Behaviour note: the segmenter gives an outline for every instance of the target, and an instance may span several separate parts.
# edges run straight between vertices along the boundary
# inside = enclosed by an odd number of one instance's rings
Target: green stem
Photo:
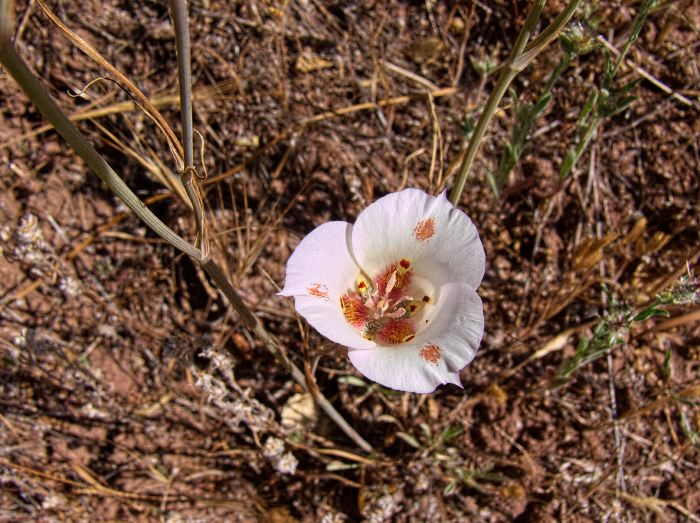
[[[543,90],[543,94],[551,93],[554,85],[565,69],[566,70],[569,66],[573,58],[573,54],[569,52],[565,52],[560,61],[555,68],[547,82]]]
[[[178,68],[178,77],[181,105],[181,118],[183,133],[183,140],[185,168],[192,167],[194,163],[193,152],[193,123],[191,97],[192,90],[191,83],[191,58],[188,19],[185,0],[171,0],[171,6],[175,31]]]
[[[537,0],[533,6],[524,25],[517,38],[508,60],[501,72],[495,88],[491,93],[476,125],[458,170],[455,184],[450,194],[450,201],[456,206],[462,193],[470,170],[483,137],[492,117],[495,113],[502,98],[507,91],[510,84],[519,71],[514,66],[514,62],[522,53],[536,25],[546,0]]]
[[[566,158],[565,159],[560,170],[560,179],[564,180],[578,162],[581,157],[594,137],[598,126],[602,120],[602,118],[594,115],[588,123],[583,133],[582,133],[579,141],[571,156]]]
[[[450,202],[456,206],[462,193],[481,142],[490,121],[496,111],[501,100],[514,78],[556,37],[573,15],[581,0],[570,0],[563,12],[534,40],[529,45],[527,42],[535,28],[546,0],[537,0],[532,9],[517,39],[511,54],[498,79],[496,86],[489,97],[475,128],[457,172],[455,183],[450,194]]]
[[[181,121],[183,135],[184,167],[181,173],[181,179],[193,209],[197,231],[195,246],[201,250],[203,260],[208,260],[210,255],[205,210],[200,188],[197,182],[197,173],[194,165],[193,142],[192,94],[191,77],[191,61],[190,40],[186,0],[171,0],[171,6],[176,38],[176,42],[178,70],[178,80],[180,95]]]
[[[633,45],[636,41],[645,22],[654,0],[644,0],[641,5],[639,11],[635,17],[631,33],[624,46],[621,52],[618,56],[613,68],[606,76],[604,83],[604,87],[607,87],[617,73],[626,56]]]

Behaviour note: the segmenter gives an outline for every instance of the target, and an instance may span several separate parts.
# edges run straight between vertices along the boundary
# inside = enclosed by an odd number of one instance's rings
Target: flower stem
[[[180,174],[182,183],[191,202],[197,229],[197,235],[195,246],[201,250],[203,259],[207,260],[210,258],[205,209],[200,189],[196,179],[200,177],[194,166],[193,139],[192,97],[191,72],[191,61],[190,40],[186,0],[171,0],[171,7],[176,38],[176,49],[178,68],[178,80],[180,95],[180,103],[183,138],[184,160],[184,167]]]
[[[496,86],[490,95],[482,112],[466,149],[456,175],[456,180],[450,194],[450,202],[456,206],[462,193],[472,166],[485,132],[503,97],[514,78],[556,37],[573,15],[581,0],[571,0],[559,16],[529,44],[527,43],[535,28],[538,21],[546,0],[537,0],[534,4],[516,41],[510,55],[499,76]]]
[[[178,70],[178,80],[180,95],[180,105],[183,136],[183,144],[185,168],[193,166],[194,162],[193,153],[193,125],[191,95],[192,91],[191,84],[191,58],[188,19],[185,0],[171,0],[171,7],[176,38],[176,46]]]

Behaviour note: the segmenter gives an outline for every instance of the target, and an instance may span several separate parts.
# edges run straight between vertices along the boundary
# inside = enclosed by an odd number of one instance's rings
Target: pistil
[[[355,283],[356,290],[340,298],[341,309],[348,323],[359,330],[364,338],[386,344],[396,344],[409,341],[416,336],[416,323],[411,319],[422,307],[423,303],[416,300],[406,292],[412,275],[412,265],[410,260],[402,259],[397,263],[391,265],[372,281],[364,273],[359,275]]]

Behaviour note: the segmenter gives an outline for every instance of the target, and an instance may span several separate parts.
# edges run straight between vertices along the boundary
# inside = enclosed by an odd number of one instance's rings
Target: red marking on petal
[[[386,323],[378,334],[378,339],[381,343],[392,345],[411,341],[415,336],[416,332],[416,328],[413,321],[409,320],[391,320]]]
[[[441,349],[436,345],[430,344],[422,347],[420,353],[420,357],[427,362],[436,366],[439,362],[441,357]]]
[[[347,322],[354,327],[361,328],[367,320],[367,310],[363,303],[357,295],[345,295],[340,298],[340,307]]]
[[[425,241],[431,237],[435,234],[435,218],[429,218],[418,222],[418,223],[413,230],[413,234],[416,239],[420,241]]]
[[[329,291],[327,287],[323,284],[319,283],[315,283],[307,289],[308,294],[313,297],[322,298],[328,301],[328,295]]]

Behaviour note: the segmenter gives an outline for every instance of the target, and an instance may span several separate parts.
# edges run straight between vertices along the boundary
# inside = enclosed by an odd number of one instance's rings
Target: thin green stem
[[[630,35],[618,57],[612,69],[608,74],[605,79],[606,84],[610,83],[615,76],[629,51],[636,41],[647,18],[654,0],[644,0],[641,5],[639,11],[635,17]]]
[[[186,169],[194,166],[193,149],[193,123],[191,97],[192,90],[191,81],[191,60],[190,41],[186,0],[171,0],[171,7],[176,38],[176,47],[178,67],[178,77],[181,105],[181,118],[183,133],[184,160]]]
[[[450,194],[450,202],[456,206],[462,193],[484,134],[503,97],[514,78],[553,40],[570,20],[581,0],[571,0],[559,16],[531,42],[527,43],[539,19],[545,0],[538,0],[534,5],[517,39],[512,52],[498,79],[496,86],[489,97],[475,128],[457,172],[455,183]]]
[[[460,197],[464,189],[465,184],[480,144],[490,121],[508,87],[517,74],[516,72],[508,68],[504,68],[495,88],[491,93],[483,110],[475,128],[457,172],[455,184],[452,189],[449,199],[454,206],[457,206]]]
[[[510,56],[499,77],[496,86],[490,95],[474,130],[458,170],[455,183],[450,194],[450,201],[456,206],[463,191],[470,170],[488,125],[508,87],[519,71],[513,67],[513,63],[522,53],[538,21],[546,0],[537,0],[533,6],[520,33],[517,38]]]
[[[594,137],[598,126],[603,119],[596,115],[591,118],[580,137],[575,149],[569,151],[562,164],[560,171],[560,179],[564,180],[578,162],[581,157]]]
[[[574,56],[571,52],[565,52],[560,61],[555,68],[551,74],[543,90],[543,94],[546,93],[551,93],[554,85],[561,75],[569,66]]]
[[[193,209],[197,231],[197,238],[195,244],[201,251],[203,260],[208,260],[210,255],[204,204],[200,189],[196,179],[198,176],[194,165],[191,69],[191,57],[189,27],[186,0],[171,0],[171,6],[176,38],[176,48],[178,68],[178,80],[180,95],[181,121],[183,135],[184,167],[181,173],[181,179]]]
[[[557,38],[560,32],[573,16],[580,3],[580,0],[570,0],[564,9],[554,21],[526,46],[523,54],[519,59],[519,64],[523,69],[550,43]]]

